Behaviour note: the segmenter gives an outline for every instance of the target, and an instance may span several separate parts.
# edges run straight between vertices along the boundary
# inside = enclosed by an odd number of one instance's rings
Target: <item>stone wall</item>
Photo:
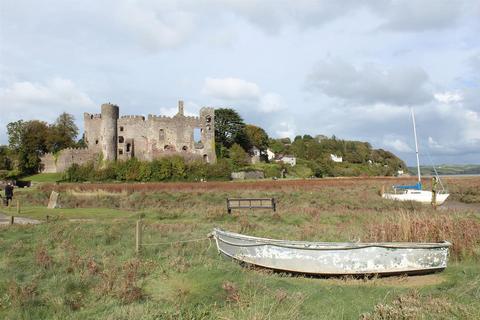
[[[231,174],[231,178],[234,180],[244,180],[259,179],[263,179],[264,177],[264,172],[262,171],[240,171],[238,172],[232,172]]]
[[[96,161],[100,155],[86,148],[68,148],[60,151],[55,155],[51,153],[47,153],[42,158],[41,156],[42,166],[41,172],[47,173],[51,173],[62,172],[69,168],[73,164],[75,163],[80,165],[88,163],[90,161]]]

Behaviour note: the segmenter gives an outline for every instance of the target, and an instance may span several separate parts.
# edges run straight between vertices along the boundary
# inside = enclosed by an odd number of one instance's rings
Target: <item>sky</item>
[[[415,164],[414,141],[410,109],[414,108],[422,165],[452,163],[457,164],[480,163],[480,0],[425,0],[411,1],[389,0],[291,0],[184,0],[172,1],[94,0],[0,0],[0,144],[8,144],[6,125],[11,121],[36,119],[51,122],[63,111],[74,115],[81,132],[83,132],[83,112],[100,113],[100,104],[110,102],[119,105],[121,114],[176,114],[178,100],[184,100],[187,114],[196,115],[202,106],[231,107],[237,110],[246,122],[263,127],[271,137],[321,134],[346,139],[369,141],[374,147],[390,150],[411,165]]]

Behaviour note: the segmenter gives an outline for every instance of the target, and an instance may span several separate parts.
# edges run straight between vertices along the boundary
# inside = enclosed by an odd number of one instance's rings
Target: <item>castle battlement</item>
[[[124,115],[119,118],[121,119],[132,119],[145,121],[145,116],[139,115]]]
[[[85,120],[90,119],[101,119],[101,117],[102,119],[101,114],[96,114],[84,113],[84,118]]]

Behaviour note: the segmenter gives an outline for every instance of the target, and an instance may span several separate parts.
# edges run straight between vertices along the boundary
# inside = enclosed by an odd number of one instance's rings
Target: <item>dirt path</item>
[[[439,209],[444,210],[450,209],[451,210],[466,210],[476,212],[480,212],[480,203],[465,203],[453,200],[447,200],[443,205],[439,207]]]
[[[14,223],[17,224],[23,224],[21,225],[30,224],[39,224],[42,222],[41,221],[34,219],[22,217],[15,217],[14,219]],[[3,213],[0,213],[0,225],[6,225],[10,224],[10,222],[11,216],[7,215]]]

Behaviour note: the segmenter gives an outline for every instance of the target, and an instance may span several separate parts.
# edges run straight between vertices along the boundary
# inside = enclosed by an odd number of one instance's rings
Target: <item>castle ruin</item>
[[[134,157],[140,160],[149,161],[165,156],[180,155],[187,160],[200,159],[208,163],[216,163],[214,132],[214,109],[206,107],[200,109],[199,117],[184,116],[183,100],[178,102],[178,113],[172,117],[151,115],[146,117],[135,115],[119,116],[119,107],[110,103],[101,105],[101,114],[94,114],[84,113],[84,137],[87,148],[76,149],[72,148],[65,149],[56,154],[47,153],[42,158],[42,173],[63,172],[74,163],[83,164],[101,158],[108,161],[127,160]]]

